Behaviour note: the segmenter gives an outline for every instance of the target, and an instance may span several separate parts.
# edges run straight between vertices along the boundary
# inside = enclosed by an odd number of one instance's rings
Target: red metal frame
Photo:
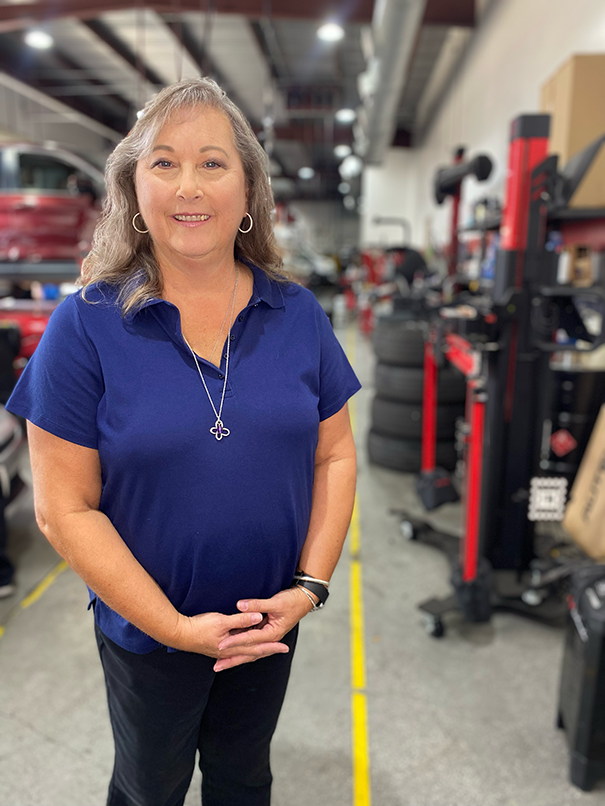
[[[512,125],[505,199],[506,199],[500,232],[501,236],[501,249],[525,251],[527,244],[527,236],[529,217],[531,173],[547,156],[548,148],[548,137],[520,137],[517,130],[518,120],[515,120]],[[516,276],[517,286],[521,285],[522,276]],[[523,266],[522,258],[517,274],[522,273]]]
[[[436,464],[436,437],[438,369],[435,359],[433,341],[434,333],[429,338],[425,343],[424,356],[423,403],[423,417],[421,473],[428,473],[434,471]]]
[[[485,414],[486,401],[484,395],[479,395],[475,386],[477,381],[469,381],[468,390],[470,413],[470,431],[467,452],[467,479],[464,505],[465,523],[460,548],[460,562],[462,569],[464,582],[471,582],[477,577],[479,551],[480,521],[483,459]]]
[[[470,424],[470,432],[466,438],[465,453],[467,472],[462,497],[463,522],[460,561],[465,583],[476,579],[479,551],[479,524],[480,520],[485,411],[485,396],[477,391],[480,368],[480,355],[467,340],[455,334],[446,334],[445,339],[445,355],[448,361],[458,368],[468,379],[467,388],[466,422]],[[435,359],[434,344],[437,337],[436,331],[432,331],[425,344],[424,362],[423,415],[422,459],[421,473],[433,472],[436,464],[436,434],[438,367]]]
[[[467,340],[455,334],[447,334],[445,338],[445,354],[449,362],[457,368],[467,377],[473,377],[477,375],[479,371],[479,365],[478,354]]]

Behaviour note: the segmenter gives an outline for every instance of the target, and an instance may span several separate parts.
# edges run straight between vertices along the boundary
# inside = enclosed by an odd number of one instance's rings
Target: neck
[[[156,252],[156,258],[161,271],[163,283],[163,294],[164,298],[175,297],[186,297],[190,299],[200,296],[208,297],[217,294],[224,294],[226,284],[230,284],[234,280],[236,264],[232,254],[221,259],[205,260],[181,258],[175,260]]]

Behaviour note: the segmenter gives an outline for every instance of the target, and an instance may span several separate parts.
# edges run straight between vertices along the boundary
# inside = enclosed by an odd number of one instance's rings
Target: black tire
[[[379,396],[386,399],[403,402],[421,402],[423,397],[424,369],[417,367],[401,367],[378,363],[375,370],[375,377],[376,391]],[[438,383],[437,396],[439,404],[454,403],[464,403],[466,394],[466,380],[462,373],[454,367],[448,367],[440,369],[438,375]]]
[[[380,466],[405,472],[418,473],[421,467],[421,440],[404,440],[381,434],[371,430],[368,436],[368,451],[370,462]],[[436,457],[437,465],[452,472],[456,465],[457,456],[454,443],[450,441],[437,442]]]
[[[376,323],[373,336],[374,350],[379,361],[392,365],[412,367],[422,367],[424,363],[424,327],[419,323],[404,317],[396,316],[378,318]]]
[[[372,429],[384,434],[406,439],[422,439],[422,403],[403,403],[384,399],[376,396],[372,405]],[[437,426],[436,433],[437,439],[454,439],[456,419],[464,413],[463,407],[458,404],[450,406],[437,406]]]

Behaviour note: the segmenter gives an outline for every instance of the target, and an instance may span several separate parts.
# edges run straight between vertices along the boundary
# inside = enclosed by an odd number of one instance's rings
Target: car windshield
[[[75,172],[74,168],[61,161],[49,156],[32,153],[22,153],[19,158],[19,167],[20,185],[22,189],[51,190],[65,191],[69,189],[69,179]]]

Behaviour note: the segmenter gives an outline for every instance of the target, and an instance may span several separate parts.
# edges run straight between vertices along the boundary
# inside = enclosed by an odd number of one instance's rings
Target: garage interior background
[[[376,223],[377,216],[408,220],[414,248],[439,254],[449,243],[451,210],[433,201],[434,170],[451,163],[454,149],[464,144],[468,154],[489,153],[495,167],[486,183],[467,178],[462,188],[461,223],[472,219],[477,199],[504,196],[510,124],[520,114],[540,111],[540,89],[571,55],[605,53],[605,5],[600,0],[362,0],[329,6],[321,0],[238,0],[113,3],[102,0],[17,1],[0,3],[0,143],[49,142],[83,156],[99,168],[157,88],[187,75],[214,76],[248,116],[269,154],[286,265],[319,264],[325,254],[341,259],[357,250],[401,245],[401,227]],[[584,794],[568,782],[568,746],[555,724],[563,632],[503,613],[481,626],[459,623],[442,644],[428,639],[415,605],[429,594],[445,594],[449,588],[445,560],[429,548],[405,542],[392,508],[423,515],[412,476],[369,465],[365,456],[376,361],[369,341],[348,319],[348,328],[336,327],[365,386],[354,407],[361,469],[352,558],[346,553],[338,569],[329,608],[315,620],[306,619],[295,676],[274,746],[275,804],[294,806],[320,799],[334,806],[562,806],[605,803],[605,783]],[[102,803],[111,763],[111,742],[82,583],[61,565],[34,525],[31,495],[9,511],[10,549],[18,567],[16,596],[0,603],[0,803],[10,806],[79,806]],[[449,503],[430,519],[436,527],[456,532],[459,508]],[[345,37],[332,43],[317,39],[317,28],[330,20],[342,24]],[[349,599],[350,580],[360,556],[363,560],[364,581],[358,599]],[[26,45],[24,34],[41,28],[54,42],[44,50]],[[350,669],[350,640],[363,655],[363,685]],[[363,726],[355,709],[356,696],[367,705]],[[350,624],[365,619],[365,642]],[[199,803],[196,779],[185,803]],[[337,113],[345,108],[354,112],[346,122]]]

